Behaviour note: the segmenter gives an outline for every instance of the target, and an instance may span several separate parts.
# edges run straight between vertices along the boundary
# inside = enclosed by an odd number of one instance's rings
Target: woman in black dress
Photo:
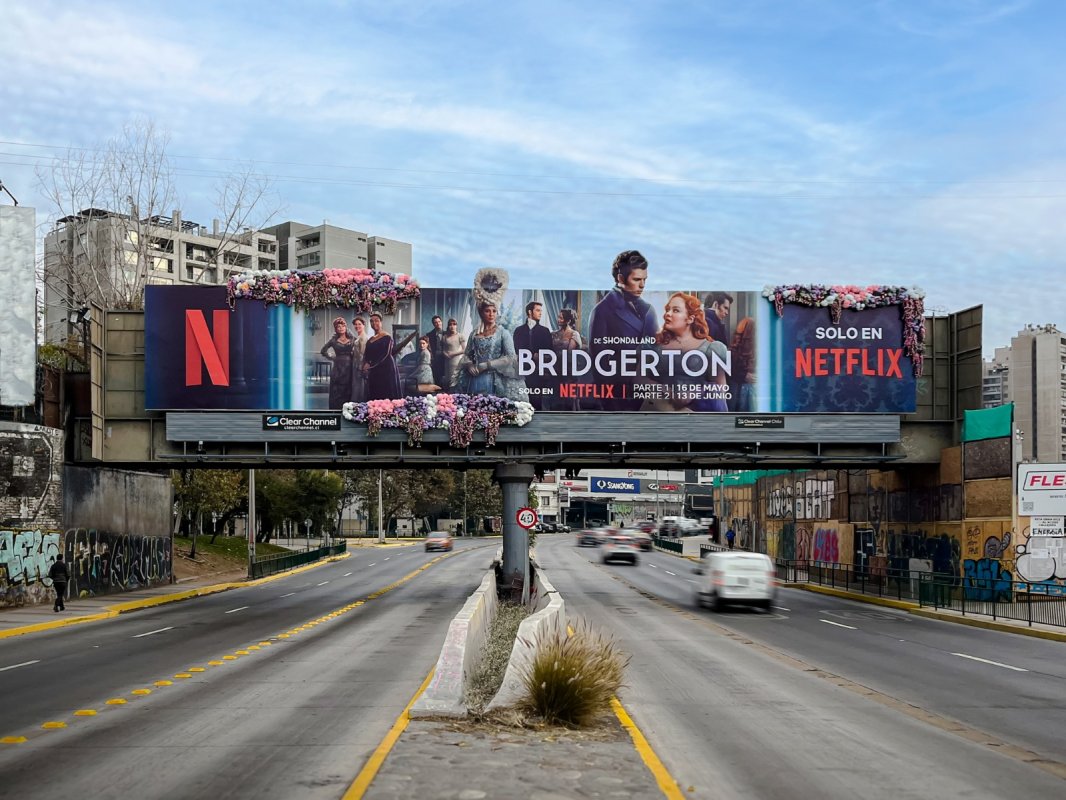
[[[329,409],[341,409],[344,403],[349,401],[352,388],[352,378],[353,356],[356,344],[355,339],[348,334],[347,325],[343,318],[339,317],[333,320],[334,335],[321,349],[321,355],[329,359],[332,364],[330,372],[329,393]]]

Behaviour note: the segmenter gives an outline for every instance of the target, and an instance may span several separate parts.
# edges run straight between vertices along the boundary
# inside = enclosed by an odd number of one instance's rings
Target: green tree
[[[323,532],[333,520],[340,499],[344,493],[344,479],[334,472],[323,470],[296,470],[295,482],[300,511],[304,516],[299,520],[312,519],[312,531]]]
[[[477,533],[481,531],[484,517],[502,515],[502,493],[499,486],[492,480],[492,470],[466,470],[465,481],[461,475],[456,476],[454,488],[448,503],[457,513],[462,513],[465,499],[466,518],[463,523],[464,533]],[[471,520],[476,521],[471,526]]]
[[[197,520],[193,530],[191,556],[195,558],[196,554],[197,534],[202,534],[204,514],[209,516],[213,513],[219,517],[225,518],[241,505],[246,494],[243,470],[184,470],[172,474],[176,499],[180,505],[179,514],[186,512]],[[217,532],[217,523],[213,532],[212,543]]]

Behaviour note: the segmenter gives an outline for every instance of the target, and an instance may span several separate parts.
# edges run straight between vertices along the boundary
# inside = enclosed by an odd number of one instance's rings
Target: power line
[[[449,170],[310,162],[177,154],[166,154],[167,159],[222,162],[248,165],[291,166],[305,168],[353,170],[439,175],[461,175],[483,177],[518,178],[528,180],[566,180],[627,181],[641,183],[740,185],[874,186],[950,185],[962,182],[972,185],[1041,185],[1066,183],[1066,177],[1058,179],[995,180],[936,178],[863,178],[833,179],[781,178],[683,178],[661,177],[648,178],[625,176],[564,175],[516,173],[464,170]],[[107,152],[102,148],[75,146],[5,140],[0,140],[0,145],[91,153]],[[54,158],[56,156],[4,153],[13,157]],[[295,181],[303,176],[287,178]]]

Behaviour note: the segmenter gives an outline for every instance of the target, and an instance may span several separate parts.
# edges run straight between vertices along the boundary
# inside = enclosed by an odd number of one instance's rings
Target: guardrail
[[[963,615],[976,615],[1059,627],[1066,627],[1066,587],[1057,584],[1016,581],[1006,578],[1001,579],[966,577],[928,571],[885,569],[880,571],[848,565],[822,562],[777,560],[776,564],[777,578],[784,582],[811,583],[866,595],[917,603],[922,607],[957,611]]]
[[[343,540],[335,544],[310,550],[275,555],[253,562],[252,567],[252,579],[259,578],[285,571],[332,556],[346,552],[347,542]]]
[[[660,549],[670,552],[681,554],[683,553],[683,546],[682,541],[665,538],[653,536],[652,539],[654,547]]]
[[[701,544],[699,550],[699,556],[701,560],[709,553],[714,552],[721,552],[729,549],[728,546],[710,543]]]

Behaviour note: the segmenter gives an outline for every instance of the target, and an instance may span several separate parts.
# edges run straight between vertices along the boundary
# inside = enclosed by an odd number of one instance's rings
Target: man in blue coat
[[[614,260],[612,273],[616,286],[593,309],[590,320],[590,355],[594,358],[602,350],[638,350],[650,343],[658,331],[656,315],[651,305],[641,298],[648,275],[648,262],[637,250],[621,252]],[[626,394],[634,381],[640,382],[640,378],[614,379],[598,375],[598,381],[603,391],[603,409],[608,410],[638,410],[643,401],[620,395]]]
[[[540,302],[532,301],[525,306],[526,322],[514,330],[513,339],[516,353],[522,350],[530,351],[533,355],[534,363],[538,361],[538,354],[542,351],[552,352],[552,332],[541,323],[543,307]],[[543,391],[553,386],[550,377],[542,375],[538,371],[526,377],[526,385],[531,391],[527,398],[536,411],[545,407]]]

